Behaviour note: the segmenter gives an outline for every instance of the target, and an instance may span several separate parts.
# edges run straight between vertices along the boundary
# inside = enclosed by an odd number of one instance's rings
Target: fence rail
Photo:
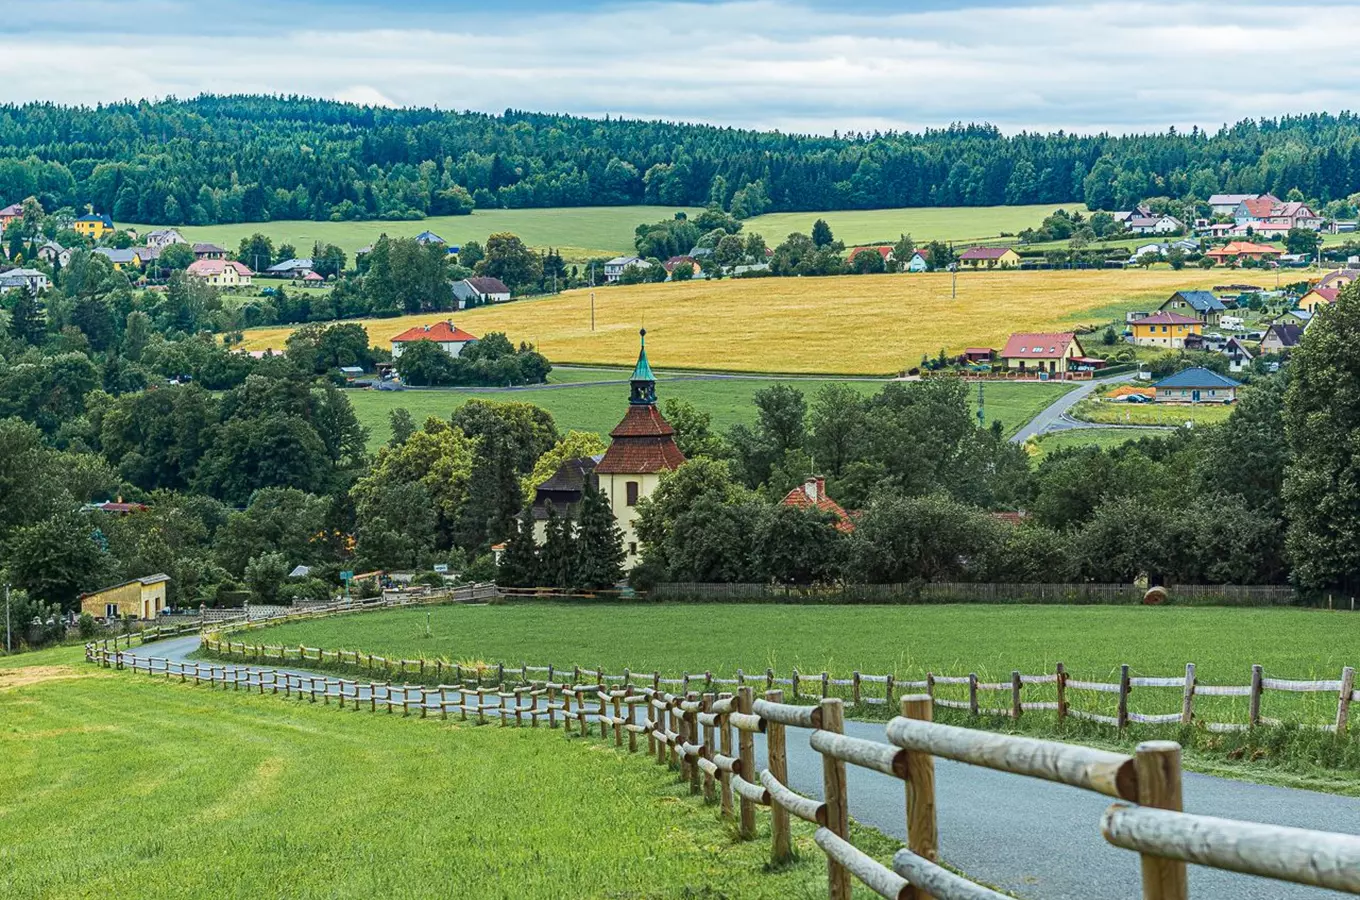
[[[814,840],[826,857],[830,900],[849,900],[855,879],[882,897],[949,900],[994,900],[1003,896],[941,866],[934,780],[935,757],[1016,775],[1041,778],[1117,798],[1099,825],[1109,844],[1141,855],[1143,900],[1186,900],[1189,896],[1186,862],[1360,894],[1360,837],[1205,817],[1182,813],[1180,745],[1169,742],[1141,743],[1133,757],[1079,746],[936,724],[929,694],[900,697],[900,715],[885,725],[885,742],[844,736],[844,700],[825,697],[815,708],[783,703],[782,691],[769,689],[759,701],[748,684],[731,693],[689,691],[677,694],[652,687],[585,682],[520,679],[487,686],[477,678],[434,686],[354,681],[267,669],[182,662],[145,656],[87,643],[85,656],[93,664],[234,690],[255,691],[377,713],[448,717],[453,710],[465,720],[499,719],[501,726],[555,727],[560,717],[565,734],[588,737],[594,724],[601,739],[636,753],[644,734],[649,756],[678,772],[691,793],[720,803],[722,816],[735,820],[741,839],[755,838],[757,806],[771,810],[771,862],[777,866],[791,859],[790,815],[818,825]],[[904,781],[907,844],[888,866],[857,849],[850,840],[847,766],[866,767]],[[809,798],[787,787],[787,728],[810,729],[809,744],[822,758],[822,799]],[[754,734],[766,733],[767,767],[756,772]]]
[[[671,601],[722,602],[921,603],[955,602],[1004,603],[1138,604],[1144,602],[1146,590],[1130,584],[1038,583],[961,583],[928,582],[896,584],[802,585],[703,583],[662,583],[654,586],[648,595],[649,599]],[[1272,585],[1175,585],[1166,587],[1171,600],[1206,605],[1284,605],[1298,602],[1300,598],[1291,587]]]

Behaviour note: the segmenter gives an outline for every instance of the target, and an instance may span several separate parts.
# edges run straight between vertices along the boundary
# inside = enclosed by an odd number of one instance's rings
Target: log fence
[[[814,841],[826,858],[829,899],[849,900],[855,880],[882,897],[906,900],[1001,900],[1005,896],[945,867],[940,858],[933,764],[935,758],[1068,785],[1112,798],[1099,826],[1108,844],[1140,854],[1143,900],[1185,900],[1190,896],[1186,863],[1360,894],[1360,837],[1193,815],[1182,811],[1180,746],[1165,740],[1141,743],[1133,756],[1080,746],[936,723],[930,694],[914,693],[899,697],[899,714],[884,726],[884,741],[844,735],[844,698],[824,697],[812,706],[784,703],[781,691],[772,688],[757,700],[752,684],[741,684],[736,691],[674,693],[623,679],[618,688],[597,670],[594,681],[527,680],[528,667],[496,669],[513,681],[483,686],[478,669],[453,685],[396,684],[256,668],[159,659],[93,643],[86,645],[86,659],[96,665],[205,684],[214,689],[279,694],[311,703],[335,701],[340,709],[450,718],[533,727],[561,716],[564,734],[588,738],[594,723],[601,739],[638,753],[637,734],[644,734],[657,763],[676,770],[691,794],[717,800],[722,816],[735,819],[742,840],[757,837],[757,807],[770,809],[771,861],[777,865],[791,858],[791,817],[814,824]],[[856,848],[850,838],[849,765],[869,769],[903,781],[907,842],[887,865]],[[821,799],[800,794],[788,785],[785,756],[790,728],[803,733],[822,761]],[[757,772],[754,736],[765,734],[768,765]],[[1010,689],[1026,684],[1012,677]],[[1123,673],[1121,685],[1135,680]]]

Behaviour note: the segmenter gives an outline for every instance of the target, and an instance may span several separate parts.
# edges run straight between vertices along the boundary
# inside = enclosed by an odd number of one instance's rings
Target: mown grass
[[[1343,667],[1360,661],[1360,641],[1345,614],[1303,609],[1074,606],[858,606],[574,604],[526,603],[432,608],[428,637],[425,610],[368,613],[269,627],[232,637],[250,643],[356,650],[393,658],[438,658],[463,665],[552,665],[568,673],[574,666],[677,676],[687,672],[729,677],[739,668],[758,678],[768,667],[784,678],[796,667],[803,676],[803,703],[818,693],[820,671],[844,678],[857,671],[915,681],[926,675],[978,675],[981,683],[1009,682],[1013,669],[1028,674],[1051,673],[1061,660],[1073,679],[1117,683],[1121,664],[1130,664],[1132,676],[1175,677],[1194,661],[1199,684],[1248,685],[1252,663],[1263,665],[1267,678],[1337,680]],[[1181,740],[1192,753],[1195,768],[1264,781],[1360,795],[1360,741],[1300,728],[1263,728],[1251,734],[1215,734],[1198,727],[1138,726],[1120,735],[1111,727],[1069,719],[1059,726],[1053,712],[1029,712],[1017,723],[1001,718],[977,718],[940,708],[941,719],[952,723],[1020,731],[1127,749],[1152,736]],[[1329,723],[1336,713],[1336,695],[1268,692],[1263,699],[1261,714],[1290,723]],[[1246,722],[1248,698],[1198,696],[1194,704],[1197,721]],[[1135,688],[1129,708],[1145,715],[1180,711],[1181,688]],[[1070,689],[1067,701],[1077,709],[1114,715],[1116,695]],[[1029,703],[1056,699],[1052,685],[1028,685],[1022,694]],[[1010,691],[980,691],[981,707],[1009,707]],[[936,696],[965,701],[967,687],[940,685]],[[857,706],[856,716],[878,718],[893,712],[884,706]],[[864,684],[865,696],[881,696],[882,684]]]
[[[535,403],[552,413],[560,429],[575,429],[607,435],[618,423],[626,409],[627,385],[607,384],[583,384],[566,388],[531,388],[489,392],[446,390],[387,392],[363,390],[347,394],[362,424],[369,429],[369,448],[375,450],[390,438],[389,412],[404,406],[419,426],[429,416],[445,418],[470,399]],[[658,391],[659,399],[678,398],[692,403],[712,416],[714,429],[722,432],[736,423],[753,423],[756,417],[753,394],[778,382],[773,380],[729,378],[702,380],[684,377],[667,379],[663,375]],[[1072,386],[1058,383],[999,383],[987,385],[984,405],[987,423],[1000,422],[1010,435]],[[831,380],[795,379],[783,382],[801,388],[809,402],[820,387]],[[881,389],[883,382],[858,380],[846,382],[866,396]],[[976,391],[969,391],[969,401],[976,410]],[[627,379],[627,371],[615,377]]]
[[[1173,404],[1157,403],[1137,404],[1104,402],[1090,397],[1076,404],[1071,411],[1073,418],[1103,424],[1181,426],[1188,422],[1198,425],[1220,424],[1226,421],[1235,409],[1232,405],[1207,403],[1199,404]]]
[[[1059,205],[1036,204],[1022,206],[905,208],[816,212],[769,213],[744,221],[743,231],[761,233],[772,247],[783,241],[790,232],[810,233],[813,223],[820,218],[829,224],[836,238],[850,246],[872,243],[893,243],[903,234],[911,234],[918,244],[934,240],[964,242],[994,239],[1003,233],[1014,234],[1028,227],[1038,227]]]
[[[591,330],[591,291],[585,290],[464,311],[453,317],[459,326],[475,334],[504,330],[512,340],[532,342],[554,362],[631,366],[637,356],[638,328],[646,326],[652,363],[661,367],[751,372],[894,375],[920,364],[922,356],[974,346],[1002,347],[1012,331],[1065,331],[1081,325],[1102,325],[1123,309],[1152,309],[1175,290],[1208,287],[1222,279],[1222,273],[1092,270],[1045,272],[960,272],[956,299],[947,273],[791,278],[736,279],[599,288],[595,290],[595,330]],[[391,337],[407,328],[449,318],[448,312],[363,321],[373,343],[386,347]],[[291,326],[247,330],[243,346],[250,350],[282,349]]]
[[[672,774],[588,740],[563,741],[561,731],[484,727],[380,715],[152,680],[143,675],[94,669],[72,648],[0,661],[0,897],[10,900],[65,897],[400,898],[450,897],[704,897],[815,898],[825,896],[825,865],[808,827],[794,823],[800,863],[767,873],[768,817],[758,817],[762,833],[756,842],[739,843],[713,809],[693,799]],[[876,832],[861,830],[855,839],[866,851],[887,860],[896,845]]]
[[[1058,450],[1079,447],[1093,446],[1105,449],[1110,449],[1141,438],[1166,436],[1167,432],[1155,429],[1123,428],[1082,428],[1046,434],[1036,439],[1035,444],[1036,451],[1035,460],[1041,460],[1045,456]]]

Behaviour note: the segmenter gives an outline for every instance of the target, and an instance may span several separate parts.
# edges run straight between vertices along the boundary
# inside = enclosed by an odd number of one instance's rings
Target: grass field
[[[1074,418],[1101,424],[1179,426],[1191,421],[1197,425],[1220,424],[1228,419],[1234,409],[1233,405],[1217,404],[1163,404],[1159,403],[1137,404],[1103,402],[1092,399],[1080,401],[1071,411]]]
[[[532,341],[553,361],[631,366],[637,356],[637,328],[646,325],[652,362],[660,367],[819,374],[895,374],[919,364],[922,354],[934,355],[942,348],[956,353],[967,346],[1001,347],[1013,331],[1069,329],[1082,324],[1103,324],[1124,309],[1148,309],[1179,289],[1208,287],[1222,280],[1222,273],[1196,271],[1094,271],[968,272],[958,275],[958,297],[952,300],[949,274],[746,279],[602,288],[594,290],[596,330],[590,328],[591,291],[577,290],[550,297],[464,311],[455,316],[458,325],[476,334],[504,330],[513,341]],[[450,317],[447,312],[364,322],[374,343],[385,347],[392,336],[409,327]],[[290,326],[248,330],[244,345],[248,349],[282,348]]]
[[[1038,452],[1036,459],[1041,459],[1046,455],[1061,449],[1090,446],[1110,449],[1141,438],[1165,436],[1167,432],[1155,429],[1119,428],[1084,428],[1052,433],[1039,437],[1035,442]]]
[[[1061,205],[1038,204],[1024,206],[912,208],[818,212],[769,213],[744,221],[743,231],[761,233],[772,247],[783,241],[790,232],[810,233],[813,223],[820,218],[826,220],[836,237],[848,246],[894,242],[903,234],[910,234],[918,244],[934,240],[963,242],[996,238],[1002,234],[1014,234],[1028,227],[1036,227]]]
[[[560,731],[484,727],[337,711],[331,707],[148,680],[145,676],[94,669],[80,660],[81,649],[67,648],[0,661],[0,895],[10,900],[76,897],[388,898],[465,897],[704,897],[811,898],[825,896],[825,865],[807,827],[795,821],[795,845],[803,861],[768,874],[768,816],[757,818],[764,834],[749,844],[734,841],[714,810],[690,799],[672,775],[591,741],[564,741]],[[859,833],[857,843],[884,859],[891,844],[875,832]]]
[[[369,446],[372,451],[390,438],[388,412],[398,407],[405,407],[418,425],[431,415],[445,419],[468,399],[527,402],[541,406],[553,414],[559,428],[592,431],[605,435],[617,425],[626,408],[627,386],[620,384],[584,384],[567,388],[535,388],[485,392],[434,390],[393,392],[362,390],[347,394],[362,424],[370,430]],[[755,420],[754,393],[779,382],[767,379],[726,378],[701,380],[685,377],[667,380],[663,375],[658,389],[659,401],[672,397],[691,402],[712,416],[714,429],[721,432],[739,422],[750,423]],[[1013,433],[1071,386],[1062,384],[1040,384],[1000,383],[987,385],[984,405],[988,424],[999,420],[1008,433]],[[785,382],[801,389],[809,401],[827,379],[796,379]],[[883,381],[847,381],[865,395],[881,390]],[[976,393],[970,390],[969,398],[975,409]]]

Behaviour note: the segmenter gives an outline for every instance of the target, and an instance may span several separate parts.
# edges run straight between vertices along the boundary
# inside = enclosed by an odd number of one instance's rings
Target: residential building
[[[1339,289],[1348,285],[1360,276],[1360,269],[1344,268],[1327,273],[1319,281],[1317,287]]]
[[[621,256],[608,260],[604,265],[604,275],[607,283],[615,283],[621,279],[625,270],[631,267],[645,267],[647,264],[645,260],[636,256]]]
[[[430,231],[427,230],[422,232],[415,237],[415,241],[420,244],[425,245],[433,244],[438,245],[445,245],[447,242],[441,237]]]
[[[1208,251],[1205,255],[1220,264],[1225,265],[1233,263],[1240,263],[1248,260],[1257,261],[1272,261],[1277,259],[1283,251],[1279,248],[1246,241],[1236,241],[1229,243],[1223,247]]]
[[[1228,358],[1230,371],[1236,373],[1249,368],[1254,356],[1240,339],[1235,336],[1227,340],[1220,352]]]
[[[452,290],[460,308],[485,304],[506,302],[511,299],[511,290],[500,279],[487,276],[476,276],[454,283]]]
[[[1220,317],[1227,307],[1211,291],[1177,291],[1157,309],[1161,311],[1175,312],[1197,318],[1206,326],[1212,327],[1218,325]]]
[[[1256,198],[1261,195],[1251,194],[1214,194],[1208,199],[1208,203],[1215,215],[1232,215],[1243,201]]]
[[[587,489],[599,487],[595,469],[604,456],[600,455],[566,460],[549,479],[537,487],[531,509],[534,522],[534,539],[541,544],[546,540],[546,524],[549,514],[549,506],[559,516],[574,522],[579,518],[579,505]]]
[[[205,242],[194,243],[192,250],[195,256],[196,260],[225,260],[227,251],[223,248],[214,244]]]
[[[64,267],[69,264],[72,251],[63,247],[55,241],[47,241],[37,249],[36,256],[47,263]]]
[[[1191,334],[1198,335],[1202,334],[1202,322],[1198,318],[1174,312],[1160,311],[1131,323],[1133,334],[1133,343],[1143,346],[1159,346],[1173,348],[1183,348],[1186,337]]]
[[[1143,235],[1154,234],[1160,235],[1177,233],[1184,230],[1186,225],[1174,216],[1166,215],[1160,216],[1133,216],[1124,223],[1131,233]]]
[[[1237,389],[1241,386],[1239,382],[1204,367],[1193,367],[1177,373],[1154,384],[1156,403],[1231,403],[1235,401]]]
[[[95,249],[94,253],[108,258],[112,264],[114,269],[121,271],[126,267],[138,268],[143,264],[139,248],[116,249],[99,247]]]
[[[1244,230],[1250,225],[1257,233],[1270,234],[1283,234],[1294,228],[1316,231],[1321,230],[1323,219],[1305,203],[1300,201],[1283,202],[1269,194],[1242,200],[1231,214],[1238,228]]]
[[[15,203],[7,206],[0,210],[0,232],[10,226],[13,222],[22,218],[22,203]]]
[[[99,619],[112,620],[128,617],[141,620],[155,620],[166,607],[166,586],[170,580],[168,575],[160,573],[131,580],[118,585],[81,595],[81,611]]]
[[[306,271],[313,270],[313,258],[291,258],[266,268],[266,274],[281,277],[297,277]]]
[[[15,268],[7,271],[0,272],[0,292],[12,289],[27,289],[35,294],[50,287],[51,283],[47,275],[39,270],[28,268]]]
[[[428,325],[414,327],[391,338],[391,355],[394,360],[398,359],[409,346],[419,341],[431,341],[452,357],[459,357],[467,345],[479,339],[475,336],[457,327],[449,320]]]
[[[1121,225],[1126,225],[1132,220],[1136,218],[1149,218],[1154,216],[1149,205],[1143,204],[1139,204],[1132,210],[1116,211],[1111,214],[1114,220]]]
[[[1274,323],[1269,326],[1264,334],[1260,344],[1260,353],[1265,354],[1287,353],[1299,344],[1303,336],[1304,329],[1301,325]]]
[[[1289,325],[1297,325],[1301,327],[1306,331],[1313,317],[1313,311],[1300,308],[1286,311],[1278,316],[1274,321],[1275,323]]]
[[[836,519],[835,529],[843,533],[851,533],[855,526],[851,516],[834,500],[827,495],[824,476],[817,475],[807,477],[802,485],[791,489],[781,502],[783,505],[803,508],[815,508],[833,515]]]
[[[1335,304],[1340,291],[1340,288],[1318,286],[1311,289],[1300,298],[1297,305],[1299,309],[1315,312],[1318,307]]]
[[[1084,351],[1073,332],[1058,333],[1015,333],[1011,335],[1000,355],[1006,370],[1023,374],[1034,373],[1043,376],[1064,376],[1075,367],[1073,360],[1084,357]]]
[[[959,256],[959,264],[965,267],[977,269],[982,268],[987,269],[1002,268],[1000,269],[1016,268],[1020,267],[1020,256],[1014,249],[1007,247],[971,247]]]
[[[913,273],[925,272],[930,269],[928,251],[922,248],[918,248],[913,254],[906,267],[906,271]]]
[[[114,224],[111,218],[106,215],[89,214],[76,219],[72,224],[72,228],[80,235],[97,241],[115,230]]]
[[[668,258],[662,264],[668,274],[674,274],[675,267],[683,263],[687,263],[691,265],[693,270],[693,275],[696,279],[704,277],[701,270],[699,260],[687,255],[679,255]]]
[[[163,248],[174,244],[188,244],[187,240],[175,229],[157,229],[147,233],[144,243],[147,247]]]
[[[221,259],[201,258],[188,266],[185,271],[186,275],[199,279],[211,285],[226,288],[243,287],[252,285],[253,272],[244,264],[237,261]]]
[[[885,264],[889,263],[893,258],[893,247],[888,245],[882,245],[878,246],[861,246],[851,248],[846,257],[846,263],[849,264],[859,253],[873,251],[878,252]]]
[[[611,433],[611,445],[594,469],[600,489],[607,495],[617,524],[622,532],[625,551],[624,567],[629,570],[641,560],[640,548],[635,526],[637,504],[656,489],[662,474],[678,468],[686,459],[674,441],[674,429],[657,410],[654,377],[646,354],[645,329],[640,332],[642,344],[636,366],[630,378],[629,407],[623,419]]]

